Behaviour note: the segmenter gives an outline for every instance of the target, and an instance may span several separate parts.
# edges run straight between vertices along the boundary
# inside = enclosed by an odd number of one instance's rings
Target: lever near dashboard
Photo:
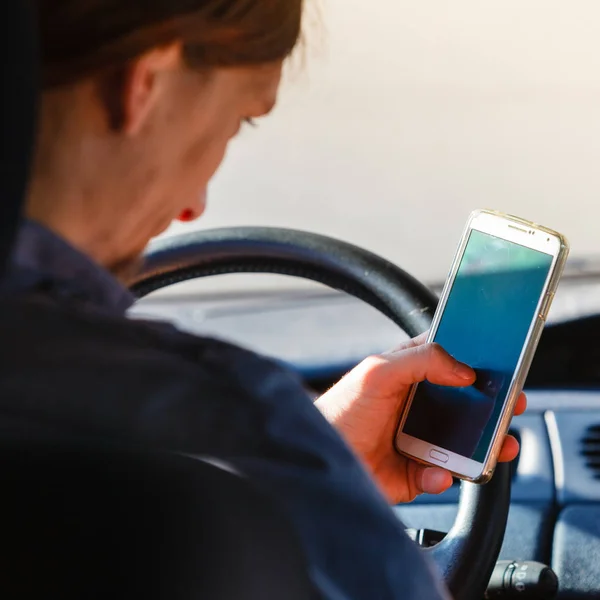
[[[551,568],[543,564],[531,561],[522,562],[512,561],[499,561],[496,565],[486,591],[485,600],[492,600],[518,599],[527,600],[554,600],[557,596],[559,587],[557,576]],[[406,529],[407,535],[420,546],[426,548],[432,547],[443,540],[446,534],[438,531],[423,529]]]
[[[520,598],[524,600],[532,599],[541,600],[554,600],[557,596],[559,587],[557,575],[548,566],[535,562],[498,561],[494,570],[485,596],[486,600]]]
[[[429,548],[434,546],[445,538],[446,533],[433,530],[423,529],[418,530],[416,529],[406,529],[406,532],[409,537],[420,546],[424,548]]]

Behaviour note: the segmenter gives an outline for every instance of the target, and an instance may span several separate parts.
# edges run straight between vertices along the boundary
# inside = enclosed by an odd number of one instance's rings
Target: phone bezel
[[[516,402],[520,394],[545,323],[545,319],[558,284],[568,252],[568,245],[564,237],[557,233],[521,219],[493,211],[480,210],[471,214],[460,242],[428,336],[429,343],[434,340],[442,318],[472,231],[478,231],[551,255],[553,260],[529,329],[493,438],[484,461],[478,462],[401,432],[418,385],[412,387],[398,426],[395,443],[399,452],[428,465],[440,466],[450,471],[458,478],[480,483],[487,481],[493,473],[502,444],[509,427]],[[432,452],[440,453],[440,460],[431,456]]]

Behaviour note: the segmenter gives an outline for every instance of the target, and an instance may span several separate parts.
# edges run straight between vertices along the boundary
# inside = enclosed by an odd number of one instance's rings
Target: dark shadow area
[[[537,351],[527,382],[527,387],[531,389],[566,389],[586,389],[600,387],[600,316],[592,316],[586,318],[550,325],[546,328]]]

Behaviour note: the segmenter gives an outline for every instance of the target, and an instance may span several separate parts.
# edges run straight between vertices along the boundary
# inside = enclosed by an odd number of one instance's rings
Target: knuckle
[[[362,381],[367,384],[372,378],[377,376],[383,366],[388,362],[384,356],[380,355],[372,355],[362,361],[358,368],[359,375]]]
[[[366,374],[379,370],[383,364],[387,363],[386,358],[382,355],[371,355],[362,361],[360,366],[362,371]]]
[[[430,343],[426,348],[426,353],[428,360],[435,361],[443,357],[444,357],[445,353],[441,346],[437,343]]]

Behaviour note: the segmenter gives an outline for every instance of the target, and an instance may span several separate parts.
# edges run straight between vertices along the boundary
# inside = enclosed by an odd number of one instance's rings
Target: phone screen
[[[406,434],[478,462],[484,462],[523,350],[553,263],[551,255],[479,231],[472,230],[434,340],[454,357],[475,369],[477,380],[473,386],[455,389],[426,383],[418,385],[403,431]]]

